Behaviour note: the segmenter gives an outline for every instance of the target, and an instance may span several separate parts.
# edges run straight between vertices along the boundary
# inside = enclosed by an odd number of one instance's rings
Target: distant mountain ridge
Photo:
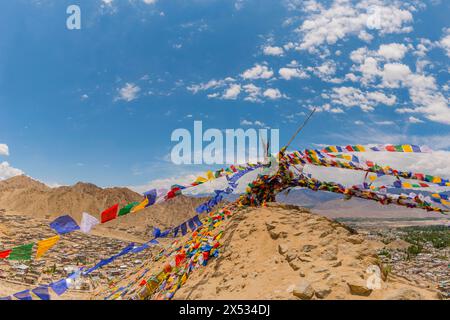
[[[122,206],[128,203],[142,200],[143,196],[127,188],[122,187],[102,188],[90,183],[79,182],[72,186],[66,186],[51,188],[44,184],[26,176],[17,176],[0,182],[0,209],[4,209],[11,213],[28,215],[36,218],[50,220],[65,214],[70,214],[77,222],[81,220],[82,212],[86,212],[98,218],[103,210],[117,203]],[[135,214],[130,214],[111,221],[104,225],[95,228],[102,233],[119,230],[142,235],[143,239],[147,239],[153,226],[161,228],[170,227],[183,222],[196,214],[195,208],[205,200],[205,198],[179,196],[169,201],[150,207]]]

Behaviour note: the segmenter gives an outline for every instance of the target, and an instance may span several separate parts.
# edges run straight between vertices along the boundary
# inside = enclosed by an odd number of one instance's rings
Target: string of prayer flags
[[[118,216],[123,216],[129,214],[133,208],[139,204],[139,202],[133,202],[126,205],[118,211]]]
[[[25,245],[19,246],[12,249],[8,257],[8,260],[13,260],[17,261],[24,260],[31,260],[32,253],[32,249],[34,245],[34,243],[30,243]]]
[[[85,212],[82,213],[82,218],[80,226],[80,230],[84,233],[89,233],[94,226],[99,224],[100,223],[98,219],[91,215]]]
[[[50,223],[50,227],[54,230],[59,234],[64,234],[72,232],[80,229],[80,228],[72,217],[68,215],[64,215],[57,218],[52,222]]]
[[[38,259],[41,257],[52,247],[59,241],[60,237],[61,236],[57,235],[50,238],[43,240],[37,242],[37,248],[36,259]]]
[[[119,206],[120,205],[116,204],[111,207],[105,210],[101,213],[101,222],[102,224],[117,218],[117,215]]]
[[[34,294],[42,300],[50,300],[50,296],[48,286],[40,286],[31,290],[33,293]]]

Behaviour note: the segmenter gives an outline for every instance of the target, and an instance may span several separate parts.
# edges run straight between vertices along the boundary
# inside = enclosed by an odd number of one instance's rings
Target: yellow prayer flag
[[[441,183],[441,181],[442,181],[440,177],[435,176],[435,178],[434,176],[432,182],[435,183]]]
[[[205,174],[207,174],[207,178],[208,180],[212,180],[215,179],[213,172],[210,170]]]
[[[149,201],[148,198],[145,198],[143,201],[136,206],[132,208],[131,213],[135,213],[141,210],[146,209],[144,208],[148,205]]]
[[[404,152],[413,152],[413,150],[411,146],[412,145],[402,145],[402,148]]]
[[[360,152],[365,152],[366,151],[365,147],[361,145],[357,145],[357,149],[358,148]]]
[[[410,183],[406,182],[404,182],[403,185],[404,188],[412,188],[412,185]]]
[[[57,235],[56,236],[43,240],[39,241],[37,244],[38,246],[36,255],[36,259],[38,259],[41,257],[52,247],[59,241],[60,237],[61,236]]]
[[[195,182],[198,183],[203,183],[208,181],[206,178],[199,176],[196,180]]]
[[[378,178],[377,177],[376,175],[373,175],[369,176],[369,179],[372,181],[374,181]]]

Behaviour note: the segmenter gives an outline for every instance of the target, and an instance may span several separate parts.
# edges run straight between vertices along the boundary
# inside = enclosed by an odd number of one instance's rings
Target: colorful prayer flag
[[[85,212],[83,212],[82,217],[80,229],[83,233],[89,233],[94,226],[100,223],[98,219],[91,215]]]
[[[133,208],[139,204],[139,202],[133,202],[128,204],[119,210],[118,216],[123,216],[129,214]]]
[[[20,300],[32,300],[31,294],[29,289],[22,291],[14,294],[13,296]]]
[[[36,259],[38,259],[42,256],[52,247],[59,241],[60,237],[61,236],[57,235],[56,236],[43,240],[42,240],[37,243],[38,249],[37,247]]]
[[[72,232],[76,230],[79,230],[80,228],[77,224],[73,218],[68,215],[64,215],[66,216],[61,216],[57,218],[52,222],[50,223],[50,227],[55,230],[58,234],[64,234]]]
[[[50,296],[48,286],[40,286],[32,290],[32,292],[42,300],[50,300]]]
[[[117,204],[116,204],[111,207],[105,210],[101,213],[101,222],[102,224],[117,218],[117,214],[119,205]]]
[[[32,250],[34,243],[30,243],[30,244],[20,246],[13,248],[8,258],[8,260],[31,260]]]
[[[8,258],[12,250],[4,250],[6,251],[1,251],[0,254],[0,259],[4,259]]]

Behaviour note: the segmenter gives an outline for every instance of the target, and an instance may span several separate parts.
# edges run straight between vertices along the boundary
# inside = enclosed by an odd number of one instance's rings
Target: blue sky
[[[174,166],[167,157],[174,145],[169,138],[175,128],[193,128],[193,120],[202,120],[205,128],[271,127],[280,129],[280,141],[285,143],[309,110],[317,106],[318,112],[292,148],[302,148],[322,144],[366,143],[408,143],[425,144],[442,151],[438,167],[427,168],[438,171],[447,168],[450,148],[449,67],[450,46],[449,5],[448,1],[348,1],[242,0],[238,1],[200,0],[185,1],[103,0],[68,1],[54,0],[17,0],[0,3],[0,155],[0,179],[22,172],[49,184],[71,184],[81,180],[104,186],[117,185],[136,186],[201,172],[206,166]],[[82,30],[68,30],[66,9],[72,3],[81,7]],[[382,19],[373,25],[378,11]]]

